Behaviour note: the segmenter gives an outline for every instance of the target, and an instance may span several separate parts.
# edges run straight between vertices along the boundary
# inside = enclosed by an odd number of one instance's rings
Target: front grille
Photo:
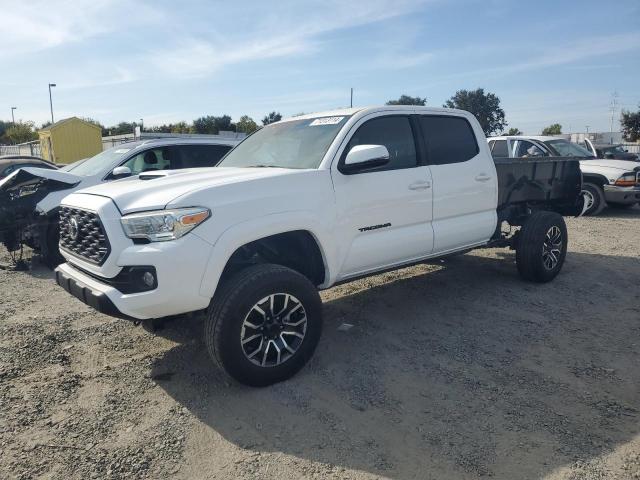
[[[94,212],[86,210],[64,206],[61,206],[59,215],[60,235],[60,248],[85,260],[98,265],[102,265],[110,253],[110,245],[103,226],[98,215]]]

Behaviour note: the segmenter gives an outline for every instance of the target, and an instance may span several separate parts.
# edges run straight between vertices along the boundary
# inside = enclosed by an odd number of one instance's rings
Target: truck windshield
[[[345,116],[335,116],[295,120],[269,125],[256,132],[241,143],[226,156],[217,166],[222,167],[276,167],[294,169],[313,169],[318,168],[329,146],[349,117]]]
[[[549,146],[556,151],[557,151],[560,156],[579,157],[593,157],[592,153],[579,145],[568,141],[563,139],[556,140],[552,140],[543,142]]]
[[[71,169],[74,174],[81,176],[90,176],[98,174],[115,166],[117,166],[119,160],[123,159],[126,154],[132,150],[132,146],[126,146],[122,145],[111,148],[83,161],[83,162]]]

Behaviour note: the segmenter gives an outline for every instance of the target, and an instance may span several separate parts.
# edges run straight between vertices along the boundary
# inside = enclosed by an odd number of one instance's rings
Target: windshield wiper
[[[256,164],[258,165],[251,165],[244,167],[247,168],[284,168],[276,165]]]

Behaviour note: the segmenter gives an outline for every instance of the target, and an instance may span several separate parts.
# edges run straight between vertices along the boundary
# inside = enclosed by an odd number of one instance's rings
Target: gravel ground
[[[170,478],[312,478],[473,479],[477,478],[640,479],[640,209],[609,211],[597,218],[569,219],[570,251],[562,274],[547,285],[527,284],[518,279],[512,251],[487,250],[361,280],[323,292],[326,330],[310,365],[290,381],[263,389],[242,388],[212,369],[199,337],[202,322],[197,318],[183,318],[170,322],[156,336],[127,322],[100,315],[55,286],[50,272],[36,265],[31,272],[0,271],[0,479]],[[355,325],[347,331],[338,328],[344,323]]]

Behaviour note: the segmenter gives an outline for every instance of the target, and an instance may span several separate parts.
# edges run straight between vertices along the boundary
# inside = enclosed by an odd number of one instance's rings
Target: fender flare
[[[237,249],[251,242],[274,235],[300,230],[309,232],[316,242],[321,255],[325,270],[325,281],[321,287],[331,283],[337,269],[328,260],[336,257],[326,250],[331,238],[330,232],[322,228],[322,224],[318,221],[317,217],[306,211],[296,211],[267,215],[231,226],[221,234],[212,246],[204,273],[201,281],[200,295],[209,298],[213,298],[223,271],[229,260]]]

